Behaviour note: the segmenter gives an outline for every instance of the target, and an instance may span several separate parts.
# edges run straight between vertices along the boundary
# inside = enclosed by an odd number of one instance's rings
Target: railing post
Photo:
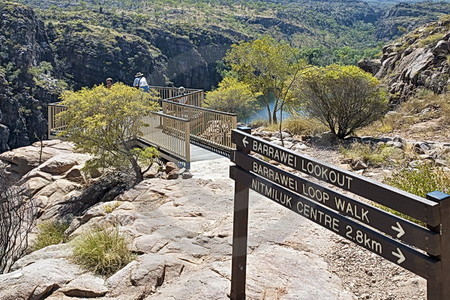
[[[437,191],[434,192],[428,193],[426,198],[439,203],[441,224],[440,226],[430,228],[430,230],[440,233],[441,237],[440,246],[440,251],[441,255],[437,258],[441,260],[437,270],[431,270],[429,278],[427,278],[427,300],[443,300],[450,299],[450,276],[449,278],[450,270],[450,195]]]
[[[238,180],[235,180],[234,208],[233,223],[233,234],[232,257],[231,289],[230,296],[231,300],[244,300],[246,297],[245,287],[246,289],[246,272],[247,250],[248,220],[249,187],[249,186],[242,183]],[[238,129],[248,133],[252,132],[251,131],[250,127],[242,127]]]
[[[187,164],[186,168],[189,169],[190,169],[190,161],[191,163],[190,154],[190,121],[186,121],[188,122],[185,122],[185,148],[186,164]]]
[[[47,106],[48,110],[48,120],[47,118],[48,122],[48,139],[50,139],[51,131],[51,123],[52,121],[51,112],[52,106],[51,108],[50,104]]]

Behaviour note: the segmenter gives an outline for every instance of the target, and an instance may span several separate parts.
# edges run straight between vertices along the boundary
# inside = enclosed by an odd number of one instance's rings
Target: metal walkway
[[[234,148],[231,139],[231,130],[237,127],[237,116],[233,114],[213,110],[201,107],[204,97],[204,90],[192,89],[186,89],[182,94],[178,88],[160,87],[150,87],[159,93],[161,100],[159,100],[162,110],[147,116],[142,116],[142,120],[149,126],[142,128],[143,135],[134,140],[138,146],[146,147],[151,145],[159,149],[162,158],[182,163],[188,168],[191,162],[215,159],[228,155]],[[56,114],[67,109],[57,103],[48,104],[48,133],[50,138],[65,128],[65,123],[56,118]]]

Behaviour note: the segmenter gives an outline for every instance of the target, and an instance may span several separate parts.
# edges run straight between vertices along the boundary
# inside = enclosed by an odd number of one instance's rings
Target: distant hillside
[[[371,57],[381,51],[381,42],[450,11],[449,2],[418,3],[391,7],[374,2],[333,0],[329,1],[307,0],[293,1],[193,0],[100,0],[16,0],[33,8],[0,0],[0,99],[0,152],[29,144],[46,134],[46,104],[57,100],[59,93],[66,88],[73,89],[100,84],[108,77],[131,84],[136,72],[143,71],[152,85],[182,86],[211,89],[220,81],[223,68],[221,60],[232,44],[244,40],[251,40],[264,34],[289,41],[293,46],[301,47],[303,57],[311,64],[324,65],[333,63],[354,64],[363,57]]]
[[[437,20],[442,16],[450,13],[450,5],[448,1],[434,2],[428,1],[430,2],[408,3],[402,3],[398,4],[384,12],[377,24],[376,37],[378,40],[387,41],[391,40],[413,30],[414,29],[423,24]]]

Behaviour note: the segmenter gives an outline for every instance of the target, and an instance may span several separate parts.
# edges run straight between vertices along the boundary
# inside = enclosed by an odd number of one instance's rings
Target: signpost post
[[[386,259],[428,280],[428,299],[435,300],[450,299],[450,282],[443,282],[444,274],[450,274],[450,196],[439,192],[430,193],[425,199],[377,182],[288,150],[241,131],[233,130],[232,140],[238,148],[232,155],[232,161],[237,165],[230,168],[230,177],[235,180],[235,205],[233,231],[233,250],[231,299],[245,299],[245,272],[247,240],[248,198],[248,190],[251,189],[308,219]],[[294,175],[249,154],[250,151],[276,161],[319,180],[314,182],[301,176]],[[384,205],[423,222],[426,227],[390,213],[370,203],[373,202]],[[337,189],[354,193],[356,197],[346,196]],[[363,202],[360,197],[367,198]]]
[[[249,192],[249,186],[241,182],[235,182],[234,214],[233,217],[233,236],[232,259],[232,277],[230,298],[234,300],[245,300],[246,271],[247,251],[248,214]],[[237,145],[238,150],[248,154],[249,152]],[[244,132],[250,133],[251,128],[240,128]]]

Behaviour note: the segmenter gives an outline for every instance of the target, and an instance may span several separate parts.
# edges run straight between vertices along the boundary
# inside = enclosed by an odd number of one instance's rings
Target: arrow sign
[[[399,238],[402,237],[405,233],[405,232],[402,226],[397,222],[396,221],[396,226],[394,225],[391,226],[391,230],[392,229],[397,232],[398,232],[397,236],[395,237]]]
[[[247,137],[246,136],[242,139],[242,143],[245,148],[247,146],[249,142],[247,141]]]
[[[397,252],[391,252],[392,254],[393,255],[398,258],[397,263],[400,264],[406,260],[405,257],[399,248],[395,248],[397,249]]]

